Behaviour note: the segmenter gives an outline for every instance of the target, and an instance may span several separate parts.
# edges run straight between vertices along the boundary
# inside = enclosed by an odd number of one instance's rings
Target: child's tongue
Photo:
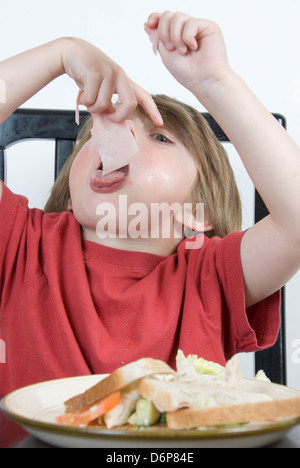
[[[109,193],[117,190],[125,183],[128,171],[128,166],[126,166],[121,168],[106,175],[103,175],[103,169],[96,170],[91,174],[90,183],[91,188],[96,192],[103,193]]]
[[[106,114],[92,114],[93,118],[93,126],[91,130],[91,138],[88,143],[91,152],[96,153],[99,158],[99,167],[92,172],[90,179],[90,186],[95,192],[104,193],[109,193],[117,190],[125,183],[129,165],[139,154],[139,150],[128,123],[126,122],[119,124],[112,122]]]

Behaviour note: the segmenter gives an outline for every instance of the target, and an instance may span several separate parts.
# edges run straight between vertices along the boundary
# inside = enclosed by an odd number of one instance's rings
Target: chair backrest
[[[5,152],[6,148],[20,140],[29,139],[48,139],[55,140],[55,171],[54,178],[57,177],[65,162],[71,153],[78,133],[78,127],[75,122],[74,115],[74,111],[29,109],[17,109],[0,127],[0,178],[4,181],[5,169]],[[281,314],[281,327],[277,341],[274,346],[266,350],[255,353],[255,367],[256,371],[260,369],[264,370],[269,378],[275,383],[286,384],[286,359],[285,336],[285,287],[282,291]],[[230,141],[211,115],[207,113],[203,113],[203,115],[221,143]],[[263,201],[255,189],[255,223],[269,214]],[[272,114],[285,129],[286,127],[286,120],[281,114]],[[80,120],[85,119],[89,114],[86,112],[80,112]]]
[[[75,112],[67,110],[26,109],[17,109],[0,127],[0,178],[4,181],[5,169],[5,150],[13,144],[21,140],[30,139],[40,139],[55,140],[55,172],[54,177],[56,178],[60,172],[66,160],[71,153],[78,133],[78,126],[75,122]],[[90,114],[87,112],[80,112],[80,122]]]

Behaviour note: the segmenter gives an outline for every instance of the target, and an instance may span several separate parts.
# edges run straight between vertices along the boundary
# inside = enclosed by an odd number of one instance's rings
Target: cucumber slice
[[[128,420],[128,424],[147,427],[155,424],[160,421],[161,414],[156,408],[154,404],[150,401],[145,399],[140,399],[137,403],[136,408],[136,412],[131,415]]]

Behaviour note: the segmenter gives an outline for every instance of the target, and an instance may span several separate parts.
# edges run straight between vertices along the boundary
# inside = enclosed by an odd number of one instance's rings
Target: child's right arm
[[[82,91],[80,98],[80,104],[85,105],[90,112],[102,112],[106,110],[112,112],[111,119],[120,122],[129,117],[139,102],[157,125],[162,125],[161,117],[150,95],[127,77],[123,69],[97,48],[86,41],[76,38],[60,38],[0,62],[0,78],[5,84],[5,102],[0,104],[0,124],[22,104],[53,80],[64,73],[68,74],[77,84]],[[116,111],[112,107],[111,100],[114,93],[119,94],[120,105]],[[2,187],[0,183],[0,199],[2,194]]]
[[[220,28],[213,22],[203,19],[199,19],[180,13],[165,12],[151,14],[145,27],[152,40],[158,42],[158,50],[166,67],[180,83],[192,92],[217,121],[236,148],[253,182],[271,214],[246,231],[241,244],[241,260],[244,276],[246,303],[247,307],[257,303],[280,289],[300,268],[300,149],[283,128],[260,102],[239,76],[233,71],[228,63],[225,42]]]

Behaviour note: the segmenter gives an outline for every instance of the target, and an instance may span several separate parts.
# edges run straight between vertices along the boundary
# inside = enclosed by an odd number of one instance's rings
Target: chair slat
[[[4,162],[5,162],[4,157],[5,157],[4,153],[4,149],[2,148],[0,148],[0,178],[3,182],[4,180],[5,175],[5,171]]]
[[[55,152],[55,179],[57,178],[63,167],[66,161],[72,152],[74,145],[72,140],[58,139],[56,139]]]

